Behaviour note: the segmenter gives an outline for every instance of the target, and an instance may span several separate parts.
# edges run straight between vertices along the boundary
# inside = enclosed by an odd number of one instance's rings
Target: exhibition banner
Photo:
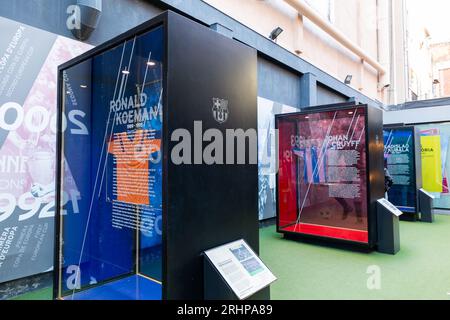
[[[266,99],[258,96],[258,163],[259,197],[259,221],[276,217],[276,175],[277,171],[276,160],[276,142],[275,115],[298,111],[296,108]]]
[[[422,162],[423,186],[427,191],[439,193],[443,191],[442,178],[441,161],[440,152],[441,154],[440,136],[421,136],[422,154]]]
[[[418,126],[421,136],[422,158],[422,168],[423,188],[435,197],[434,206],[437,208],[450,210],[450,194],[448,182],[449,181],[450,163],[450,150],[449,146],[450,138],[450,123],[442,123],[438,124],[422,125]]]
[[[393,180],[393,184],[388,193],[388,200],[404,212],[410,212],[415,213],[417,205],[416,194],[415,158],[414,131],[414,127],[406,127],[402,128],[394,128],[384,130],[384,148],[385,166]]]
[[[4,18],[0,18],[1,35],[0,40],[0,283],[52,270],[53,264],[53,252],[55,197],[56,104],[57,100],[57,66],[88,50],[91,46],[62,37]],[[66,114],[65,124],[68,131],[74,134],[82,134],[85,123],[84,114],[75,108]],[[68,213],[77,212],[77,202],[79,197],[75,186],[70,193],[66,195]]]

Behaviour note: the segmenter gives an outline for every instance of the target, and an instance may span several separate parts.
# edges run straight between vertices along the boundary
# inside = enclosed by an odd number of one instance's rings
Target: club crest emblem
[[[214,118],[217,122],[222,123],[226,122],[228,118],[228,100],[217,98],[213,98],[213,105],[212,110]]]

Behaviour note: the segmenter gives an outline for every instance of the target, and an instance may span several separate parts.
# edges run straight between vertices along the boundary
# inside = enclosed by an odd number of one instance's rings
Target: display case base
[[[415,222],[416,222],[420,219],[418,219],[418,215],[414,213],[410,213],[404,212],[400,217],[400,221]]]
[[[284,239],[294,241],[321,246],[339,249],[364,253],[369,253],[374,250],[368,246],[370,245],[364,243],[360,243],[337,239],[324,238],[302,234],[287,233],[283,233]]]
[[[133,275],[128,277],[124,278],[95,287],[64,297],[64,300],[162,300],[162,285],[141,275]]]

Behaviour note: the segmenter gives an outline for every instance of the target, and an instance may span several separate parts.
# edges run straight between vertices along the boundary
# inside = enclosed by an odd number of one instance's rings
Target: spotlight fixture
[[[147,62],[147,65],[151,67],[156,65],[156,63],[155,62],[150,60],[150,61]]]
[[[84,89],[88,87],[87,85],[83,84],[81,84],[80,87]]]
[[[344,82],[345,84],[350,85],[353,77],[352,75],[347,75]]]
[[[94,30],[98,27],[102,12],[102,0],[79,0],[70,2],[76,2],[76,5],[72,5],[68,7],[69,20],[67,21],[67,25],[71,31],[74,36],[79,40],[85,41],[89,38]]]
[[[125,76],[126,75],[130,74],[130,71],[129,71],[125,69],[126,70],[122,70],[122,72]]]
[[[283,29],[279,27],[276,28],[270,33],[269,38],[275,42],[278,37],[283,31]]]
[[[351,111],[347,113],[350,115],[353,115],[353,112]]]

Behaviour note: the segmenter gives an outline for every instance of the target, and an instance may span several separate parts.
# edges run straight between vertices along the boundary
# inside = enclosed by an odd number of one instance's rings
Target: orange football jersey
[[[148,138],[149,130],[138,130],[132,133],[123,132],[114,134],[113,140],[109,142],[108,151],[115,156],[115,174],[113,186],[113,194],[117,195],[117,200],[123,202],[144,205],[149,205],[149,155],[160,150],[161,144],[161,140]]]

